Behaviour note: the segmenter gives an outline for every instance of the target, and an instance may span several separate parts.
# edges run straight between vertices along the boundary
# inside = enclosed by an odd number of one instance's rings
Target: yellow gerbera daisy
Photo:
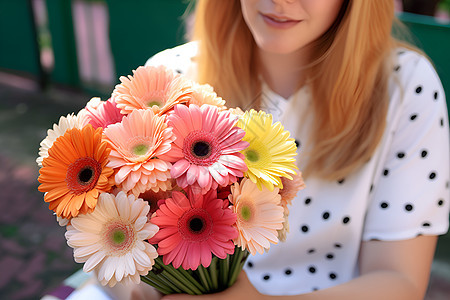
[[[243,129],[246,133],[243,140],[249,142],[249,147],[241,152],[245,157],[245,162],[248,167],[248,171],[244,175],[256,184],[261,191],[263,184],[271,191],[276,187],[283,188],[281,177],[292,179],[291,174],[296,174],[295,169],[297,169],[295,163],[296,149],[295,140],[289,137],[290,133],[284,130],[283,125],[279,122],[273,123],[272,115],[261,111],[258,112],[253,109],[244,113],[238,121],[237,126]]]

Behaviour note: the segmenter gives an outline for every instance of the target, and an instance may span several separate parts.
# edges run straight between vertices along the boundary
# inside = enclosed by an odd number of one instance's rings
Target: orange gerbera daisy
[[[121,109],[121,114],[128,114],[137,109],[150,109],[156,114],[161,115],[171,110],[175,105],[188,102],[192,92],[191,87],[191,82],[163,66],[156,67],[150,66],[142,67],[142,66],[133,71],[133,76],[120,76],[121,84],[116,85],[111,97],[115,100],[117,107]]]
[[[110,190],[111,186],[109,178],[114,174],[112,168],[106,167],[110,150],[107,143],[102,140],[102,129],[93,130],[92,125],[87,125],[81,129],[74,128],[66,131],[66,133],[55,141],[48,152],[48,157],[44,158],[43,163],[38,180],[40,182],[39,191],[46,193],[44,197],[44,201],[49,203],[49,209],[54,211],[58,217],[69,219],[76,217],[79,213],[84,214],[92,212],[96,205],[99,194]]]

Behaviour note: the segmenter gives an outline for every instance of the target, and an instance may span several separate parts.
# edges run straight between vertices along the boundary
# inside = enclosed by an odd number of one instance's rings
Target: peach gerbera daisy
[[[109,99],[106,101],[102,101],[97,97],[93,97],[87,104],[85,109],[86,111],[86,116],[88,119],[90,124],[95,128],[101,127],[105,129],[108,125],[117,123],[121,121],[124,115],[121,114],[119,109],[113,99]]]
[[[124,76],[120,77],[121,84],[117,84],[111,96],[115,101],[122,114],[127,114],[136,109],[151,109],[156,114],[163,114],[171,110],[177,104],[188,102],[192,91],[190,81],[168,69],[163,66],[156,67],[152,66],[142,66],[133,71],[133,76],[129,75],[128,78]]]
[[[146,275],[152,268],[155,259],[158,255],[156,249],[145,240],[153,236],[158,230],[157,226],[148,222],[147,215],[150,208],[146,202],[131,195],[127,197],[123,191],[116,196],[106,193],[101,194],[95,211],[90,214],[77,216],[71,220],[71,225],[67,226],[66,238],[69,246],[73,248],[75,261],[79,263],[84,263],[83,269],[86,273],[97,269],[98,278],[102,285],[114,286],[118,282],[140,282],[140,275]]]
[[[168,118],[168,123],[173,129],[176,139],[170,152],[170,161],[175,162],[170,172],[173,178],[176,178],[177,184],[182,188],[196,184],[206,193],[209,189],[215,189],[218,185],[226,186],[236,181],[238,177],[242,177],[247,168],[243,155],[239,152],[247,147],[248,143],[242,140],[246,132],[235,126],[237,117],[226,111],[220,111],[216,106],[205,105],[201,107],[192,104],[188,107],[183,105],[177,105],[172,113]]]
[[[88,124],[80,130],[76,128],[67,130],[65,134],[57,139],[49,150],[48,155],[43,161],[43,166],[40,170],[40,175],[38,179],[40,183],[39,191],[46,193],[44,197],[44,201],[49,203],[49,209],[55,211],[57,216],[69,219],[76,216],[80,213],[85,214],[93,211],[96,205],[98,197],[100,193],[109,191],[111,187],[109,177],[113,175],[113,170],[106,166],[110,150],[106,142],[102,141],[102,132],[101,128],[94,130],[92,126]]]
[[[62,116],[60,118],[58,124],[54,124],[52,129],[47,130],[47,137],[41,141],[39,151],[39,156],[36,160],[39,167],[42,167],[42,162],[44,158],[48,157],[48,151],[56,140],[59,137],[65,134],[68,129],[76,128],[81,129],[89,123],[84,110],[82,110],[76,115],[72,114],[68,114],[66,117]]]
[[[195,82],[192,87],[193,90],[191,98],[189,100],[188,104],[195,104],[199,106],[205,105],[211,105],[216,106],[223,110],[225,109],[225,101],[215,93],[213,87],[208,84],[201,85]]]
[[[277,231],[283,228],[284,217],[283,216],[283,209],[280,203],[280,196],[278,192],[278,188],[275,188],[271,191],[264,187],[260,190],[255,183],[245,177],[240,183],[235,183],[231,188],[231,193],[228,198],[232,204],[232,209],[237,215],[236,226],[239,234],[235,242],[237,246],[242,247],[243,250],[247,249],[253,256],[258,252],[262,254],[265,249],[269,249],[271,243],[275,244],[278,242]]]
[[[164,191],[171,188],[170,175],[170,170],[171,164],[164,159],[164,155],[171,149],[171,144],[175,138],[171,129],[166,125],[164,116],[157,116],[150,110],[135,110],[123,118],[121,123],[114,124],[107,127],[104,131],[105,140],[108,141],[112,149],[108,166],[115,170],[115,183],[118,185],[126,192],[130,191],[136,196],[150,189],[156,192],[160,189]]]
[[[295,175],[291,175],[293,179],[290,179],[283,177],[281,179],[283,187],[284,188],[280,189],[279,193],[281,197],[281,204],[285,210],[286,214],[289,215],[289,212],[288,205],[291,205],[292,200],[295,198],[298,192],[299,191],[305,188],[305,184],[302,177],[301,172],[299,172]]]
[[[160,206],[150,221],[159,226],[160,230],[150,241],[152,243],[158,243],[158,253],[163,256],[164,265],[172,263],[175,268],[182,266],[185,270],[189,269],[196,270],[200,264],[207,268],[210,264],[212,259],[212,254],[222,259],[226,258],[227,254],[234,254],[234,245],[232,241],[237,235],[236,229],[232,226],[236,220],[236,216],[228,207],[228,200],[217,199],[217,193],[213,190],[204,195],[189,193],[189,199],[181,192],[172,192],[172,198],[165,199],[165,203]]]

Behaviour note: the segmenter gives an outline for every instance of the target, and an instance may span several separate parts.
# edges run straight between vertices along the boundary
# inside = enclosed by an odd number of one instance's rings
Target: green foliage
[[[441,10],[444,10],[450,13],[450,0],[441,0],[438,6]]]

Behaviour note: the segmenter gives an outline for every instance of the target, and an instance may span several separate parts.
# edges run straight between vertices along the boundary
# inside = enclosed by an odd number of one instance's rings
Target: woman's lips
[[[267,14],[261,14],[262,17],[265,23],[271,27],[278,29],[287,29],[292,27],[296,25],[302,21],[298,20],[295,20],[284,17]]]

